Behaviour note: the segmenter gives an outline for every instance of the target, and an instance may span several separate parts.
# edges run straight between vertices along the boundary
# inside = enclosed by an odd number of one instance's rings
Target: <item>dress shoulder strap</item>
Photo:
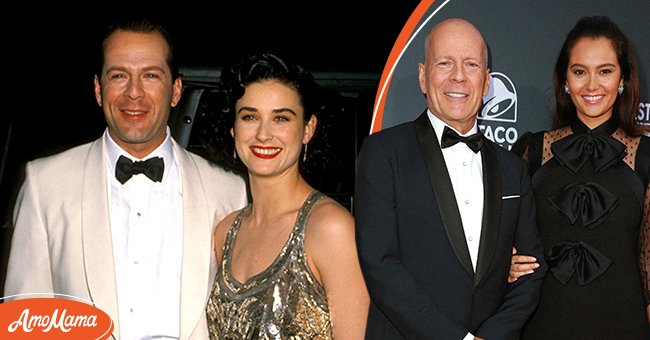
[[[324,194],[317,190],[313,190],[309,195],[304,202],[298,213],[296,220],[296,228],[294,231],[302,237],[304,236],[304,230],[306,226],[308,220],[314,207],[319,200],[324,197]]]

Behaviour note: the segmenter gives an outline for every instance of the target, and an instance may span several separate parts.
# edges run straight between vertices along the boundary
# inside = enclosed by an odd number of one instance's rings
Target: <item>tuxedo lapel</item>
[[[501,180],[499,164],[495,148],[499,147],[484,138],[483,145],[481,152],[483,175],[484,199],[484,205],[482,221],[482,225],[476,273],[474,280],[475,287],[483,278],[487,272],[492,259],[494,255],[499,231],[501,210]]]
[[[81,232],[84,263],[84,271],[91,299],[96,306],[106,312],[115,324],[114,333],[119,339],[119,323],[114,260],[113,253],[107,190],[103,138],[100,138],[91,145],[84,167],[82,182],[82,190],[81,207],[82,221]]]
[[[175,155],[178,160],[182,182],[183,220],[182,264],[181,277],[180,331],[181,339],[186,339],[192,334],[204,312],[210,287],[209,283],[215,270],[211,244],[212,216],[214,212],[208,204],[203,181],[196,165],[186,151],[181,149],[177,144],[173,142]],[[212,190],[218,190],[215,184]]]
[[[416,133],[419,145],[425,161],[431,185],[447,236],[458,260],[470,275],[474,277],[474,272],[466,241],[460,213],[458,209],[451,181],[438,140],[425,111],[415,122]]]

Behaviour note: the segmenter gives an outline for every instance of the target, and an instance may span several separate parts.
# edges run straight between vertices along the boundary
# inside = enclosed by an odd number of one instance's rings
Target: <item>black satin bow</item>
[[[465,143],[474,153],[478,153],[482,146],[482,135],[480,132],[467,136],[461,136],[456,132],[452,129],[447,126],[445,126],[442,133],[441,142],[441,147],[446,148],[454,145],[459,142]]]
[[[133,161],[126,157],[120,156],[117,161],[115,173],[116,179],[123,184],[127,182],[133,175],[142,173],[153,181],[156,182],[161,182],[162,180],[164,169],[164,163],[162,157],[155,157],[142,161]]]
[[[612,262],[609,259],[595,248],[587,243],[581,242],[567,242],[552,247],[545,252],[545,258],[549,266],[551,272],[564,286],[570,280],[574,273],[577,275],[578,285],[586,285],[607,271]]]
[[[550,197],[548,199],[555,208],[566,216],[570,224],[575,224],[578,218],[581,218],[583,226],[592,229],[602,223],[617,206],[618,198],[602,186],[594,182],[587,182],[583,184],[570,184],[559,190]]]
[[[558,162],[573,174],[579,171],[589,159],[592,163],[596,171],[600,172],[619,162],[626,155],[626,148],[624,144],[609,136],[598,133],[576,133],[568,136],[559,140],[552,144],[551,150]]]

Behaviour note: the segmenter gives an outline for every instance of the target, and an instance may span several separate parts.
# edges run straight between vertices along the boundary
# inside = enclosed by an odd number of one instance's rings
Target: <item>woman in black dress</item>
[[[528,162],[536,199],[537,221],[550,271],[545,280],[539,305],[522,334],[522,339],[650,339],[648,324],[648,293],[650,281],[650,193],[648,186],[650,174],[650,138],[643,135],[649,131],[635,120],[639,102],[639,81],[636,62],[628,40],[620,28],[607,17],[582,17],[567,36],[554,68],[554,83],[556,106],[552,130],[523,135],[512,149]],[[512,267],[511,276],[518,277],[531,269],[525,257],[514,256]]]

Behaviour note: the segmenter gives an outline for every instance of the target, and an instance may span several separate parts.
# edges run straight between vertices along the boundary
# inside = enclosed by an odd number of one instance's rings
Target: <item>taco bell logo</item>
[[[638,114],[636,117],[638,122],[642,124],[650,125],[650,102],[647,103],[641,102],[639,104]]]
[[[517,122],[517,96],[516,89],[513,83],[505,74],[493,71],[490,75],[490,86],[487,95],[483,97],[483,107],[477,118],[484,121]]]

